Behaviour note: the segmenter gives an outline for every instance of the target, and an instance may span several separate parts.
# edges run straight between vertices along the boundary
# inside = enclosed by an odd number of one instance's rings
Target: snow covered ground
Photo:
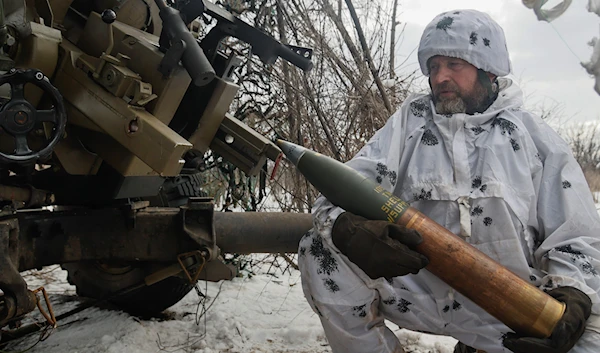
[[[252,266],[253,274],[217,283],[201,282],[199,287],[204,296],[204,306],[208,310],[203,314],[201,299],[195,291],[191,291],[184,299],[169,309],[161,316],[146,321],[133,317],[114,308],[89,308],[60,322],[58,327],[44,341],[36,343],[41,334],[35,333],[1,348],[0,352],[21,352],[33,346],[28,352],[60,353],[71,352],[112,352],[116,353],[181,352],[199,353],[230,352],[250,353],[257,352],[318,353],[331,351],[318,318],[312,311],[303,297],[299,272],[289,268],[283,272],[284,267],[265,266]],[[32,290],[43,284],[49,292],[56,316],[68,311],[79,305],[80,300],[74,293],[74,287],[66,283],[66,273],[57,266],[51,266],[39,271],[29,272],[25,277]],[[456,341],[448,337],[427,335],[398,328],[391,323],[390,327],[404,345],[406,353],[451,353]]]

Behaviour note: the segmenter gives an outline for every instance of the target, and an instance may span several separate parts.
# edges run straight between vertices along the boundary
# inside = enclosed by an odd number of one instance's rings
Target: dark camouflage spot
[[[321,236],[317,236],[312,239],[312,243],[309,249],[309,253],[316,258],[319,262],[319,269],[316,271],[320,274],[330,275],[334,272],[338,270],[337,261],[333,257],[329,249],[324,248]]]
[[[428,101],[420,99],[415,101],[411,102],[409,106],[412,114],[418,117],[424,117],[426,112],[429,111],[430,108],[428,104]]]
[[[388,168],[385,164],[381,163],[377,163],[376,169],[379,174],[383,176],[386,176],[388,173]]]
[[[583,262],[581,266],[582,270],[585,274],[589,274],[594,276],[598,276],[598,272],[596,271],[594,267],[591,263],[586,261],[587,262]]]
[[[392,277],[388,278],[385,278],[386,281],[391,285],[393,285],[394,281]]]
[[[544,286],[546,288],[553,288],[554,286],[553,280],[551,279],[550,278]]]
[[[306,250],[306,248],[305,247],[301,247],[299,250],[299,256],[305,256]]]
[[[470,44],[472,45],[476,45],[478,37],[478,34],[476,32],[472,32],[470,35]]]
[[[443,18],[437,23],[436,28],[442,30],[446,31],[450,28],[454,21],[454,18],[447,16]]]
[[[330,278],[326,278],[324,281],[325,286],[327,290],[333,293],[334,293],[340,290],[340,289],[338,285],[335,281]]]
[[[397,173],[395,171],[391,171],[388,175],[390,181],[392,185],[395,185],[397,180]]]
[[[480,187],[482,183],[482,179],[481,176],[476,176],[472,181],[472,186],[471,186],[473,189],[478,188]]]
[[[511,138],[510,141],[511,145],[513,150],[516,151],[520,150],[520,146],[516,141],[515,139]]]
[[[380,175],[376,177],[377,182],[380,183],[383,181],[383,177],[388,177],[392,185],[395,185],[397,177],[397,173],[394,171],[390,171],[386,165],[382,163],[378,163],[376,167],[376,171]]]
[[[454,12],[452,13],[456,15],[460,14],[460,11],[456,11]]]
[[[562,182],[562,188],[564,189],[571,188],[571,186],[572,186],[570,182],[565,180],[565,181]]]
[[[427,129],[424,133],[421,140],[422,143],[428,146],[434,146],[438,144],[439,143],[438,139],[433,133],[431,130],[432,129]]]
[[[414,201],[425,200],[430,200],[432,196],[431,191],[432,190],[426,191],[425,189],[421,189],[421,193],[419,194],[413,194],[413,199]]]
[[[366,309],[365,311],[366,304],[364,304],[359,306],[355,306],[351,309],[354,311],[353,315],[355,316],[362,317],[366,317]]]
[[[478,135],[485,131],[482,127],[478,126],[476,127],[472,127],[471,130],[475,133],[473,134]]]
[[[493,121],[491,126],[494,127],[498,126],[502,131],[501,133],[504,135],[507,133],[510,135],[516,130],[518,129],[516,125],[508,120],[501,118],[496,117]]]
[[[471,211],[471,216],[480,216],[483,212],[483,208],[480,206],[475,206]]]
[[[487,188],[487,184],[485,184],[481,186],[480,189],[481,192],[485,192]]]
[[[557,247],[555,249],[560,252],[571,254],[574,258],[579,259],[583,259],[586,257],[585,256],[582,252],[578,250],[574,250],[571,245],[567,245],[563,246]]]
[[[574,250],[570,244],[565,246],[558,247],[554,250],[561,252],[569,254],[573,263],[581,262],[580,266],[583,272],[587,274],[592,274],[590,275],[599,276],[593,265],[588,261],[582,261],[587,259],[587,256],[578,250]]]
[[[382,301],[384,303],[382,304],[388,305],[392,305],[396,303],[397,301],[397,299],[396,298],[392,296],[393,297],[389,297],[389,298]]]
[[[406,313],[410,311],[410,310],[409,306],[413,304],[412,303],[406,300],[401,298],[400,301],[397,306],[398,311],[399,311],[402,313]]]
[[[530,281],[536,281],[537,279],[535,276],[531,275],[529,277]]]
[[[484,46],[489,47],[490,47],[490,40],[486,38],[481,39],[483,40]]]
[[[450,310],[450,306],[448,305],[447,305],[443,308],[443,312],[446,313]]]
[[[456,311],[457,310],[458,310],[462,307],[461,304],[456,301],[454,301],[452,305],[452,309]]]
[[[485,217],[483,221],[484,225],[486,226],[490,226],[492,223],[492,218],[488,217]]]

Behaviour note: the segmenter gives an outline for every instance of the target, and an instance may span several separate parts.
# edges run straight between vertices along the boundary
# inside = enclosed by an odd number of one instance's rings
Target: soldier
[[[566,312],[548,339],[521,337],[429,272],[420,270],[428,264],[428,259],[413,250],[423,239],[417,232],[385,221],[368,220],[345,211],[322,197],[313,206],[314,228],[300,243],[299,259],[303,288],[310,305],[319,316],[333,352],[403,352],[397,338],[384,323],[384,319],[408,329],[452,336],[459,340],[454,352],[577,353],[600,353],[600,220],[584,177],[567,144],[540,118],[522,108],[523,94],[514,82],[505,77],[511,70],[503,29],[486,14],[472,10],[457,10],[439,14],[424,30],[417,55],[423,75],[429,76],[431,94],[413,94],[347,165],[378,182],[387,189],[521,277],[566,304]],[[392,238],[404,251],[381,245],[380,238]]]

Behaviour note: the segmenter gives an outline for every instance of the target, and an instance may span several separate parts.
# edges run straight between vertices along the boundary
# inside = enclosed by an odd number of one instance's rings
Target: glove
[[[457,343],[454,349],[454,353],[477,353],[477,350],[473,348],[468,346],[461,342],[457,342]]]
[[[410,273],[415,274],[429,263],[427,257],[411,249],[422,242],[422,237],[417,231],[408,229],[403,226],[380,220],[368,220],[363,217],[355,215],[349,212],[345,212],[340,215],[335,222],[332,231],[332,240],[336,247],[371,278],[376,279],[382,277],[389,279],[393,277],[406,275]]]
[[[566,353],[572,348],[584,332],[586,322],[590,315],[592,303],[589,297],[578,289],[571,287],[559,287],[548,292],[549,295],[566,304],[566,309],[564,314],[557,324],[550,337],[545,339],[526,337],[520,337],[513,333],[509,333],[503,341],[503,345],[514,353]]]

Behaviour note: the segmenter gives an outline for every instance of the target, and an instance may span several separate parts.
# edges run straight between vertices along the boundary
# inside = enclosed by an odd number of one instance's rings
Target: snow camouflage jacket
[[[573,286],[587,294],[593,302],[592,316],[588,322],[588,329],[596,327],[600,312],[600,220],[585,179],[567,144],[541,119],[522,109],[522,91],[508,79],[500,79],[500,95],[485,113],[473,115],[457,114],[446,116],[436,114],[430,95],[412,95],[347,165],[375,180],[387,189],[532,284],[546,290],[561,286]],[[314,229],[302,239],[299,248],[299,263],[305,295],[313,310],[320,316],[325,332],[334,352],[401,352],[398,340],[384,324],[384,318],[404,328],[453,336],[468,345],[489,352],[509,352],[501,343],[505,334],[511,330],[426,270],[418,274],[394,278],[389,282],[383,278],[372,280],[336,249],[331,240],[331,229],[336,217],[344,211],[320,197],[313,207]],[[597,348],[577,349],[578,345],[571,352],[600,352],[600,336],[594,336]],[[589,341],[589,335],[599,335],[595,332],[587,331],[579,342]]]

